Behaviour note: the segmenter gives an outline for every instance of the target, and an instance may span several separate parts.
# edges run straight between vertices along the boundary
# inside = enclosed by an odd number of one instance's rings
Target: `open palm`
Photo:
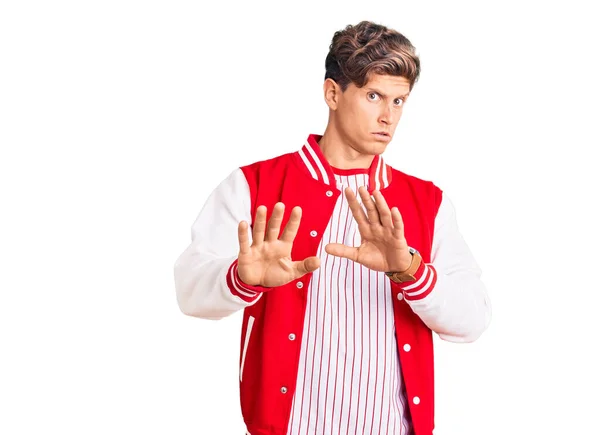
[[[283,285],[301,277],[307,273],[312,272],[320,266],[320,259],[316,257],[309,257],[301,261],[293,261],[291,257],[292,246],[300,224],[302,211],[300,207],[294,207],[283,233],[279,236],[285,208],[284,203],[276,203],[267,227],[266,221],[267,209],[264,205],[257,208],[253,230],[252,245],[250,245],[248,235],[248,224],[244,221],[240,222],[238,229],[238,236],[240,247],[240,251],[238,255],[238,274],[241,280],[248,285],[267,287],[275,287]]]
[[[358,248],[336,243],[329,244],[324,248],[328,254],[350,259],[370,269],[378,271],[404,271],[410,266],[411,257],[404,234],[404,228],[402,218],[398,209],[394,207],[390,210],[382,194],[378,191],[373,191],[374,202],[366,189],[362,185],[359,189],[359,193],[366,211],[367,215],[350,187],[346,188],[345,193],[352,213],[357,223],[361,238],[361,244]]]

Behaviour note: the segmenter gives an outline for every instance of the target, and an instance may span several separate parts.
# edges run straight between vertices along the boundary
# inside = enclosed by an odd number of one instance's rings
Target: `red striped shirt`
[[[323,248],[329,243],[341,243],[351,246],[359,246],[361,241],[356,222],[352,215],[345,195],[340,195],[319,247],[318,255],[322,260],[322,266],[315,272],[308,290],[308,298],[297,383],[287,435],[311,435],[376,434],[405,435],[412,432],[402,380],[394,327],[393,301],[390,283],[383,273],[373,271],[350,260],[328,255]],[[339,190],[350,185],[359,201],[358,186],[369,186],[369,174],[366,170],[338,171],[333,176]],[[381,189],[384,180],[380,178],[377,182]],[[315,171],[315,176],[329,175]],[[383,165],[381,158],[378,166]]]

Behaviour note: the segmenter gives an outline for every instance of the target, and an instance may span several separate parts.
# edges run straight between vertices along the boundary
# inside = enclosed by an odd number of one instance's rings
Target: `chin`
[[[379,155],[380,155],[384,153],[387,147],[388,146],[383,146],[382,148],[381,146],[372,154]]]
[[[370,154],[374,154],[377,155],[381,154],[386,151],[388,144],[389,146],[389,142],[385,143],[378,141],[374,141],[370,147],[371,151]]]

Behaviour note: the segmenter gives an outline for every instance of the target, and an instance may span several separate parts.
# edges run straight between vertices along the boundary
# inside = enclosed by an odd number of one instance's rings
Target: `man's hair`
[[[330,78],[340,85],[343,92],[351,82],[360,88],[366,84],[370,78],[371,74],[377,74],[401,76],[410,81],[410,91],[420,76],[420,61],[416,53],[415,48],[407,38],[397,31],[369,21],[363,21],[356,25],[350,25],[334,34],[325,63],[326,70],[325,79]]]

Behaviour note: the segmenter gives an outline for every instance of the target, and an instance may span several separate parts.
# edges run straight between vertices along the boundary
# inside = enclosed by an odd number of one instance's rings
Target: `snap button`
[[[326,196],[331,197],[333,196],[333,192],[330,190],[329,189],[326,193]]]
[[[299,289],[303,288],[303,282],[299,281],[299,283],[298,281],[296,285]]]
[[[287,393],[287,388],[285,387],[281,387],[280,391],[284,394]]]
[[[405,344],[403,347],[403,349],[405,352],[409,352],[411,350],[411,346],[409,344]]]
[[[313,229],[310,233],[310,234],[312,237],[316,237],[317,236],[317,232],[314,230]]]
[[[290,333],[288,337],[291,341],[295,340],[296,337],[295,334],[291,333],[291,335]]]
[[[403,300],[404,297],[402,292],[399,292],[397,296],[398,301],[399,300]]]
[[[413,403],[416,405],[418,405],[420,402],[420,398],[417,396],[416,395],[413,399]]]

